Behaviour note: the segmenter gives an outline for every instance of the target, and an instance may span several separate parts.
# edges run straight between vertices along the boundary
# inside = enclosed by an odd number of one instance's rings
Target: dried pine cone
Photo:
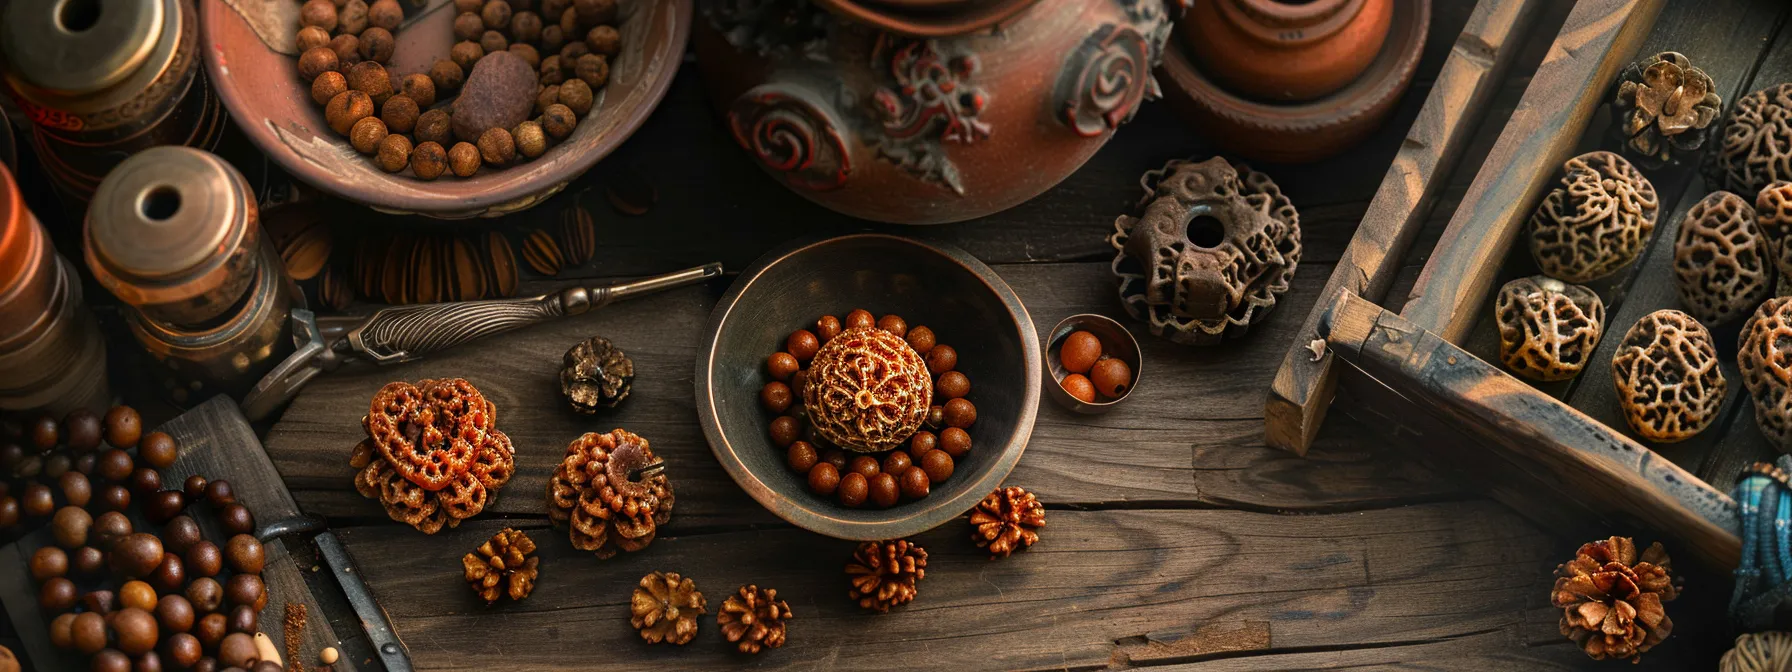
[[[464,379],[424,380],[417,385],[401,382],[387,384],[374,397],[362,424],[369,438],[357,445],[349,463],[356,469],[355,487],[362,496],[381,501],[390,517],[431,535],[483,511],[514,472],[514,451],[507,436],[495,428],[495,407]]]
[[[1721,109],[1721,98],[1714,90],[1716,85],[1706,73],[1692,65],[1687,57],[1677,52],[1661,52],[1629,66],[1622,72],[1613,108],[1621,122],[1613,124],[1612,131],[1624,141],[1624,147],[1647,166],[1658,166],[1695,153],[1703,146]]]
[[[531,556],[537,548],[524,532],[506,527],[472,552],[463,557],[465,580],[489,605],[495,604],[504,595],[519,601],[527,597],[533,589],[538,573],[539,558]]]
[[[650,545],[659,526],[669,522],[675,499],[661,462],[653,453],[647,440],[621,428],[607,433],[588,433],[570,443],[562,462],[546,486],[548,516],[557,527],[570,527],[570,537],[575,548],[595,552],[599,558],[611,558],[620,551],[638,551]]]
[[[973,529],[972,538],[979,547],[987,548],[992,559],[1009,556],[1014,550],[1024,550],[1038,541],[1038,529],[1045,524],[1045,509],[1033,494],[1019,487],[1007,487],[992,492],[970,513],[969,521]]]
[[[575,411],[590,415],[601,408],[614,408],[630,394],[635,367],[625,353],[605,338],[594,336],[569,349],[564,357],[560,378],[563,392]]]
[[[739,651],[750,654],[758,653],[763,648],[779,648],[785,643],[787,631],[786,622],[792,614],[787,602],[777,599],[776,589],[760,589],[755,584],[739,587],[737,594],[727,598],[717,616],[718,625],[729,642],[737,642]]]
[[[643,639],[650,643],[664,642],[681,645],[693,640],[698,628],[697,618],[706,612],[706,602],[701,592],[696,589],[694,582],[675,573],[655,572],[644,577],[633,593],[631,601],[632,625],[638,629]]]
[[[1661,603],[1674,600],[1679,592],[1671,577],[1670,560],[1660,543],[1653,544],[1638,557],[1634,541],[1625,537],[1612,537],[1606,540],[1584,544],[1578,551],[1575,559],[1558,567],[1556,580],[1551,596],[1551,605],[1564,610],[1559,625],[1561,633],[1577,643],[1592,659],[1633,658],[1664,640],[1672,631],[1673,625]]]
[[[849,596],[865,609],[883,613],[894,607],[911,602],[917,595],[917,584],[925,575],[927,552],[921,547],[905,540],[893,540],[877,542],[863,542],[857,549],[845,569],[850,581]]]

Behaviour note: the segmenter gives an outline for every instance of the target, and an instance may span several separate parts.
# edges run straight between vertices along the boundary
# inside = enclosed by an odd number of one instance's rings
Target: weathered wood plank
[[[1422,505],[1362,513],[1307,516],[1278,516],[1230,511],[1052,511],[1041,542],[1032,550],[993,562],[972,546],[962,522],[919,536],[931,555],[918,601],[884,616],[862,613],[846,599],[842,567],[853,545],[793,529],[661,537],[647,550],[601,562],[576,551],[549,529],[528,527],[543,559],[541,579],[529,600],[486,610],[463,585],[458,557],[501,526],[499,521],[475,521],[432,538],[389,525],[348,529],[342,536],[422,669],[559,669],[571,665],[599,665],[607,669],[713,668],[747,663],[802,669],[934,669],[953,664],[1009,669],[1100,668],[1127,660],[1174,659],[1145,643],[1156,641],[1186,652],[1297,651],[1309,648],[1440,641],[1487,632],[1523,633],[1528,621],[1553,618],[1536,614],[1551,582],[1549,573],[1564,547],[1495,504],[1482,501]],[[788,645],[747,661],[732,654],[707,618],[692,645],[649,648],[627,624],[627,596],[640,576],[652,570],[679,571],[699,583],[713,610],[735,586],[750,582],[777,588],[795,612]]]
[[[1527,91],[1449,225],[1401,315],[1453,342],[1460,342],[1474,323],[1475,313],[1488,294],[1500,266],[1487,261],[1504,258],[1550,178],[1553,168],[1568,158],[1618,70],[1630,61],[1648,34],[1665,0],[1580,0],[1566,20],[1550,52],[1532,78]]]
[[[1436,335],[1360,297],[1345,294],[1329,313],[1322,327],[1334,354],[1440,417],[1452,421],[1461,433],[1481,439],[1511,463],[1554,491],[1514,493],[1525,499],[1553,495],[1578,502],[1593,510],[1639,519],[1675,539],[1694,556],[1720,572],[1734,567],[1741,552],[1735,503],[1689,473],[1614,430],[1503,372]]]
[[[1328,298],[1346,290],[1379,302],[1394,277],[1400,259],[1416,237],[1461,156],[1489,109],[1487,104],[1500,87],[1505,70],[1516,57],[1523,40],[1522,33],[1544,4],[1541,0],[1481,0],[1457,39],[1448,58],[1343,256],[1319,295]],[[1320,311],[1311,311],[1272,381],[1265,412],[1268,441],[1274,446],[1305,455],[1317,432],[1335,390],[1335,374],[1330,357],[1314,358],[1303,341],[1317,329]]]
[[[778,521],[750,501],[720,469],[694,421],[691,366],[699,336],[723,283],[680,290],[646,300],[620,303],[585,316],[499,336],[428,360],[389,368],[347,369],[319,379],[301,394],[267,436],[268,451],[303,508],[312,514],[380,520],[381,508],[353,492],[346,456],[361,436],[358,422],[375,390],[390,380],[446,376],[467,376],[497,404],[500,425],[518,449],[518,475],[493,508],[495,513],[542,514],[540,485],[558,462],[566,443],[583,432],[626,427],[648,438],[669,465],[680,496],[678,525],[772,525]],[[1263,452],[1261,406],[1253,401],[1273,374],[1270,367],[1325,274],[1298,275],[1286,304],[1243,341],[1210,350],[1177,346],[1135,327],[1148,366],[1135,395],[1108,415],[1078,416],[1048,402],[1042,403],[1030,448],[1009,480],[1038,489],[1050,502],[1084,505],[1179,501],[1220,505],[1235,503],[1280,510],[1336,510],[1446,497],[1454,489],[1395,456],[1376,454],[1350,435],[1324,441],[1315,456],[1338,469],[1336,479],[1302,471],[1300,464]],[[1024,300],[1042,333],[1068,314],[1104,313],[1136,327],[1118,307],[1112,277],[1104,263],[1002,265],[996,269]],[[617,411],[589,418],[572,414],[560,399],[556,377],[563,350],[590,334],[605,334],[632,356],[638,373],[633,394]]]

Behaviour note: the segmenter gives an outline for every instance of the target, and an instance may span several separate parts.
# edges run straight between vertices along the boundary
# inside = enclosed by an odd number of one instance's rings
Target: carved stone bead
[[[1629,426],[1644,439],[1664,443],[1678,442],[1692,437],[1710,425],[1720,410],[1727,388],[1712,338],[1706,328],[1689,314],[1669,309],[1647,314],[1628,330],[1613,356],[1612,369],[1619,401]]]
[[[1759,191],[1755,203],[1756,222],[1767,242],[1769,256],[1782,277],[1792,277],[1792,245],[1787,244],[1792,235],[1792,182],[1779,181]]]
[[[1721,143],[1707,154],[1704,172],[1708,187],[1742,193],[1755,193],[1776,181],[1792,180],[1792,82],[1754,92],[1737,100],[1724,120]]]
[[[1546,274],[1569,283],[1586,283],[1608,275],[1634,260],[1644,250],[1657,221],[1659,201],[1652,184],[1626,160],[1612,152],[1598,151],[1574,157],[1565,163],[1562,186],[1550,192],[1530,220],[1530,250],[1539,268]]]
[[[1758,429],[1782,452],[1792,453],[1792,297],[1775,297],[1764,302],[1744,325],[1739,343],[1738,363],[1744,385],[1751,395]]]
[[[1720,191],[1710,194],[1692,207],[1681,224],[1675,244],[1674,267],[1678,292],[1689,313],[1708,324],[1721,325],[1741,318],[1768,296],[1773,281],[1766,240],[1756,222],[1755,212],[1747,201],[1733,193]]]
[[[1302,252],[1298,211],[1268,176],[1214,157],[1204,162],[1172,161],[1161,169],[1146,173],[1140,182],[1145,189],[1142,217],[1119,216],[1109,243],[1117,252],[1111,267],[1120,280],[1119,294],[1126,309],[1134,318],[1147,321],[1153,333],[1182,344],[1207,345],[1241,335],[1270,312],[1287,289]]]
[[[1602,334],[1605,309],[1602,301],[1594,292],[1580,285],[1572,285],[1544,276],[1515,279],[1501,288],[1496,300],[1496,316],[1501,342],[1501,358],[1512,371],[1527,378],[1540,381],[1567,380],[1579,374],[1591,357]]]

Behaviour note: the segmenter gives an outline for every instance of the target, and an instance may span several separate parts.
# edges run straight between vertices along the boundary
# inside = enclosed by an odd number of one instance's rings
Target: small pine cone
[[[741,653],[755,654],[766,648],[779,648],[786,642],[787,621],[792,614],[787,602],[777,599],[776,589],[760,589],[755,585],[741,586],[736,594],[726,599],[717,616],[718,625],[728,642],[736,642]]]
[[[969,522],[973,529],[972,538],[979,547],[987,548],[992,559],[1006,557],[1016,550],[1024,550],[1038,541],[1038,528],[1045,525],[1045,509],[1033,494],[1019,487],[1007,487],[992,492],[970,513]]]
[[[575,412],[586,414],[596,413],[599,409],[614,408],[629,396],[635,374],[632,362],[623,351],[605,338],[594,336],[577,344],[565,353],[560,378],[563,394]]]
[[[507,594],[512,600],[521,601],[531,593],[538,575],[539,558],[530,556],[537,548],[523,531],[505,528],[472,552],[463,557],[465,580],[490,606]]]
[[[706,613],[706,602],[701,592],[696,589],[694,582],[675,573],[656,572],[642,578],[631,599],[631,622],[640,632],[643,639],[650,643],[665,642],[678,645],[686,644],[694,638],[698,628],[698,617]]]
[[[925,575],[927,552],[921,547],[905,540],[893,540],[878,542],[863,542],[857,549],[845,569],[849,579],[849,597],[865,609],[885,613],[891,608],[911,602],[917,595],[917,584]]]
[[[1559,624],[1560,632],[1581,646],[1586,654],[1595,660],[1636,658],[1670,635],[1674,624],[1666,615],[1663,603],[1675,599],[1679,591],[1671,574],[1670,560],[1660,543],[1653,544],[1639,556],[1633,540],[1626,537],[1612,537],[1606,540],[1584,544],[1578,551],[1575,559],[1556,568],[1557,579],[1551,594],[1551,605],[1564,610]]]

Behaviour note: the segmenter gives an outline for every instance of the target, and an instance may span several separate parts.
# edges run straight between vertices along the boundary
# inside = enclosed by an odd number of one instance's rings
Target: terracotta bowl
[[[536,159],[501,170],[483,168],[471,179],[446,175],[434,181],[421,181],[406,171],[387,175],[326,126],[322,108],[310,99],[309,86],[296,72],[296,57],[269,46],[242,15],[224,0],[202,0],[201,22],[205,37],[204,63],[215,88],[243,132],[284,169],[308,183],[337,196],[384,211],[449,219],[498,216],[530,207],[555,194],[626,140],[643,122],[664,97],[682,62],[693,13],[693,0],[622,0],[624,49],[588,117],[582,118],[574,134]],[[435,59],[446,57],[452,42],[453,3],[439,3],[420,15],[412,14],[397,35],[397,51],[389,68],[397,75],[425,72]]]
[[[833,537],[858,540],[894,539],[919,533],[958,517],[996,488],[1020,459],[1032,430],[1039,400],[1042,369],[1037,335],[1029,314],[1011,289],[992,270],[963,251],[882,234],[861,234],[793,245],[760,258],[734,283],[712,314],[696,366],[696,404],[705,434],[719,462],[745,491],[773,513],[801,527]],[[806,479],[786,466],[785,452],[768,439],[769,418],[758,405],[758,391],[769,380],[763,363],[795,329],[811,327],[821,315],[843,316],[854,308],[903,316],[911,326],[924,324],[959,352],[959,367],[972,381],[971,401],[978,407],[978,419],[970,428],[973,444],[950,478],[934,486],[928,497],[886,509],[850,509],[807,490]]]
[[[1197,68],[1178,40],[1167,46],[1159,74],[1167,101],[1185,118],[1219,144],[1227,153],[1255,161],[1294,163],[1318,161],[1349,149],[1380,126],[1392,111],[1411,82],[1423,50],[1431,17],[1431,0],[1394,0],[1392,25],[1379,53],[1360,76],[1338,91],[1313,100],[1293,103],[1266,102],[1244,97],[1224,88]]]

